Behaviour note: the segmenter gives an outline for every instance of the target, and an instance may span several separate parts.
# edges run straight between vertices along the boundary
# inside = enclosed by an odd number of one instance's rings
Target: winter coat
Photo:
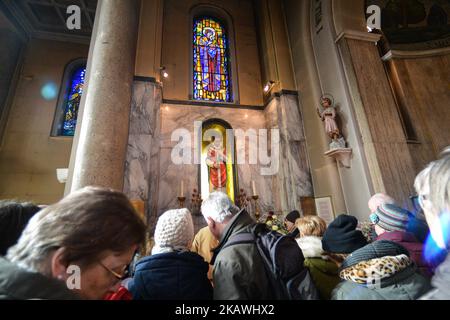
[[[423,244],[419,242],[415,236],[411,233],[407,232],[395,231],[390,232],[386,232],[378,236],[376,240],[386,240],[395,242],[401,245],[408,250],[409,256],[416,264],[421,274],[427,277],[431,278],[432,274],[432,267],[427,264],[424,258],[423,253]]]
[[[137,263],[135,273],[133,278],[129,284],[129,290],[135,300],[212,300],[212,287],[210,282],[207,277],[208,265],[201,256],[195,253],[186,251],[176,251],[156,254],[144,258]]]
[[[28,300],[32,299],[59,300],[76,300],[81,298],[68,289],[64,281],[62,281],[47,277],[39,273],[34,272],[30,272],[21,268],[2,257],[0,257],[0,300]]]
[[[340,276],[343,281],[332,291],[332,300],[416,300],[430,289],[429,280],[417,272],[416,266],[408,256],[408,251],[398,244],[388,241],[383,241],[385,243],[390,243],[400,248],[395,252],[389,253],[388,250],[379,247],[373,251],[368,248],[375,243],[373,243],[354,252],[344,261],[340,271]],[[378,254],[383,251],[383,255],[374,256],[374,252]],[[361,260],[359,257],[365,257]]]
[[[305,259],[304,266],[308,268],[322,299],[330,300],[332,291],[340,281],[337,264],[327,259],[322,248],[321,238],[312,236],[298,238],[297,241],[303,253]]]
[[[243,209],[233,217],[227,225],[223,233],[218,246],[214,251],[212,260],[214,267],[213,275],[214,287],[214,299],[219,300],[256,300],[269,299],[273,298],[270,288],[269,276],[266,272],[264,263],[259,253],[255,243],[247,243],[237,244],[224,248],[231,236],[243,232],[250,232],[251,228],[255,223],[246,211]]]
[[[421,300],[450,300],[450,255],[447,255],[446,260],[437,268],[434,276],[432,279],[432,285],[433,289],[421,298]]]

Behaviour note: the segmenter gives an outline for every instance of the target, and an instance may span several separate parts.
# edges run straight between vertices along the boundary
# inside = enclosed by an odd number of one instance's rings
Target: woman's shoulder
[[[194,252],[188,251],[174,251],[172,252],[167,252],[155,254],[142,258],[137,264],[137,269],[144,267],[155,266],[166,266],[176,264],[185,264],[208,265],[201,256]]]

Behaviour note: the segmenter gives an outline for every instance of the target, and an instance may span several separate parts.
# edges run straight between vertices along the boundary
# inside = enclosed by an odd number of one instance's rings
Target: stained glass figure
[[[229,54],[228,41],[224,27],[221,23],[212,18],[205,17],[194,20],[193,41],[193,55],[194,59],[193,82],[193,96],[195,100],[202,100],[222,102],[231,102],[231,87],[229,75]]]
[[[70,85],[68,90],[68,94],[66,100],[63,123],[62,134],[64,136],[73,136],[75,132],[78,111],[79,107],[85,79],[86,66],[82,66],[74,70],[70,79]]]

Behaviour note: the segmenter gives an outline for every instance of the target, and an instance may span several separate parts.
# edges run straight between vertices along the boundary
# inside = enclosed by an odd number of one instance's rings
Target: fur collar
[[[304,258],[321,258],[326,259],[323,255],[324,252],[322,248],[322,242],[321,238],[313,236],[307,236],[296,239],[298,244],[302,251],[304,256]]]

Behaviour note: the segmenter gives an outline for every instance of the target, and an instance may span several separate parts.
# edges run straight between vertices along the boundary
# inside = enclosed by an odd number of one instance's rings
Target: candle
[[[184,195],[184,182],[182,179],[181,181],[180,196],[181,197],[185,196]]]
[[[253,196],[257,195],[256,194],[256,189],[255,182],[253,179],[252,184],[252,188]]]

